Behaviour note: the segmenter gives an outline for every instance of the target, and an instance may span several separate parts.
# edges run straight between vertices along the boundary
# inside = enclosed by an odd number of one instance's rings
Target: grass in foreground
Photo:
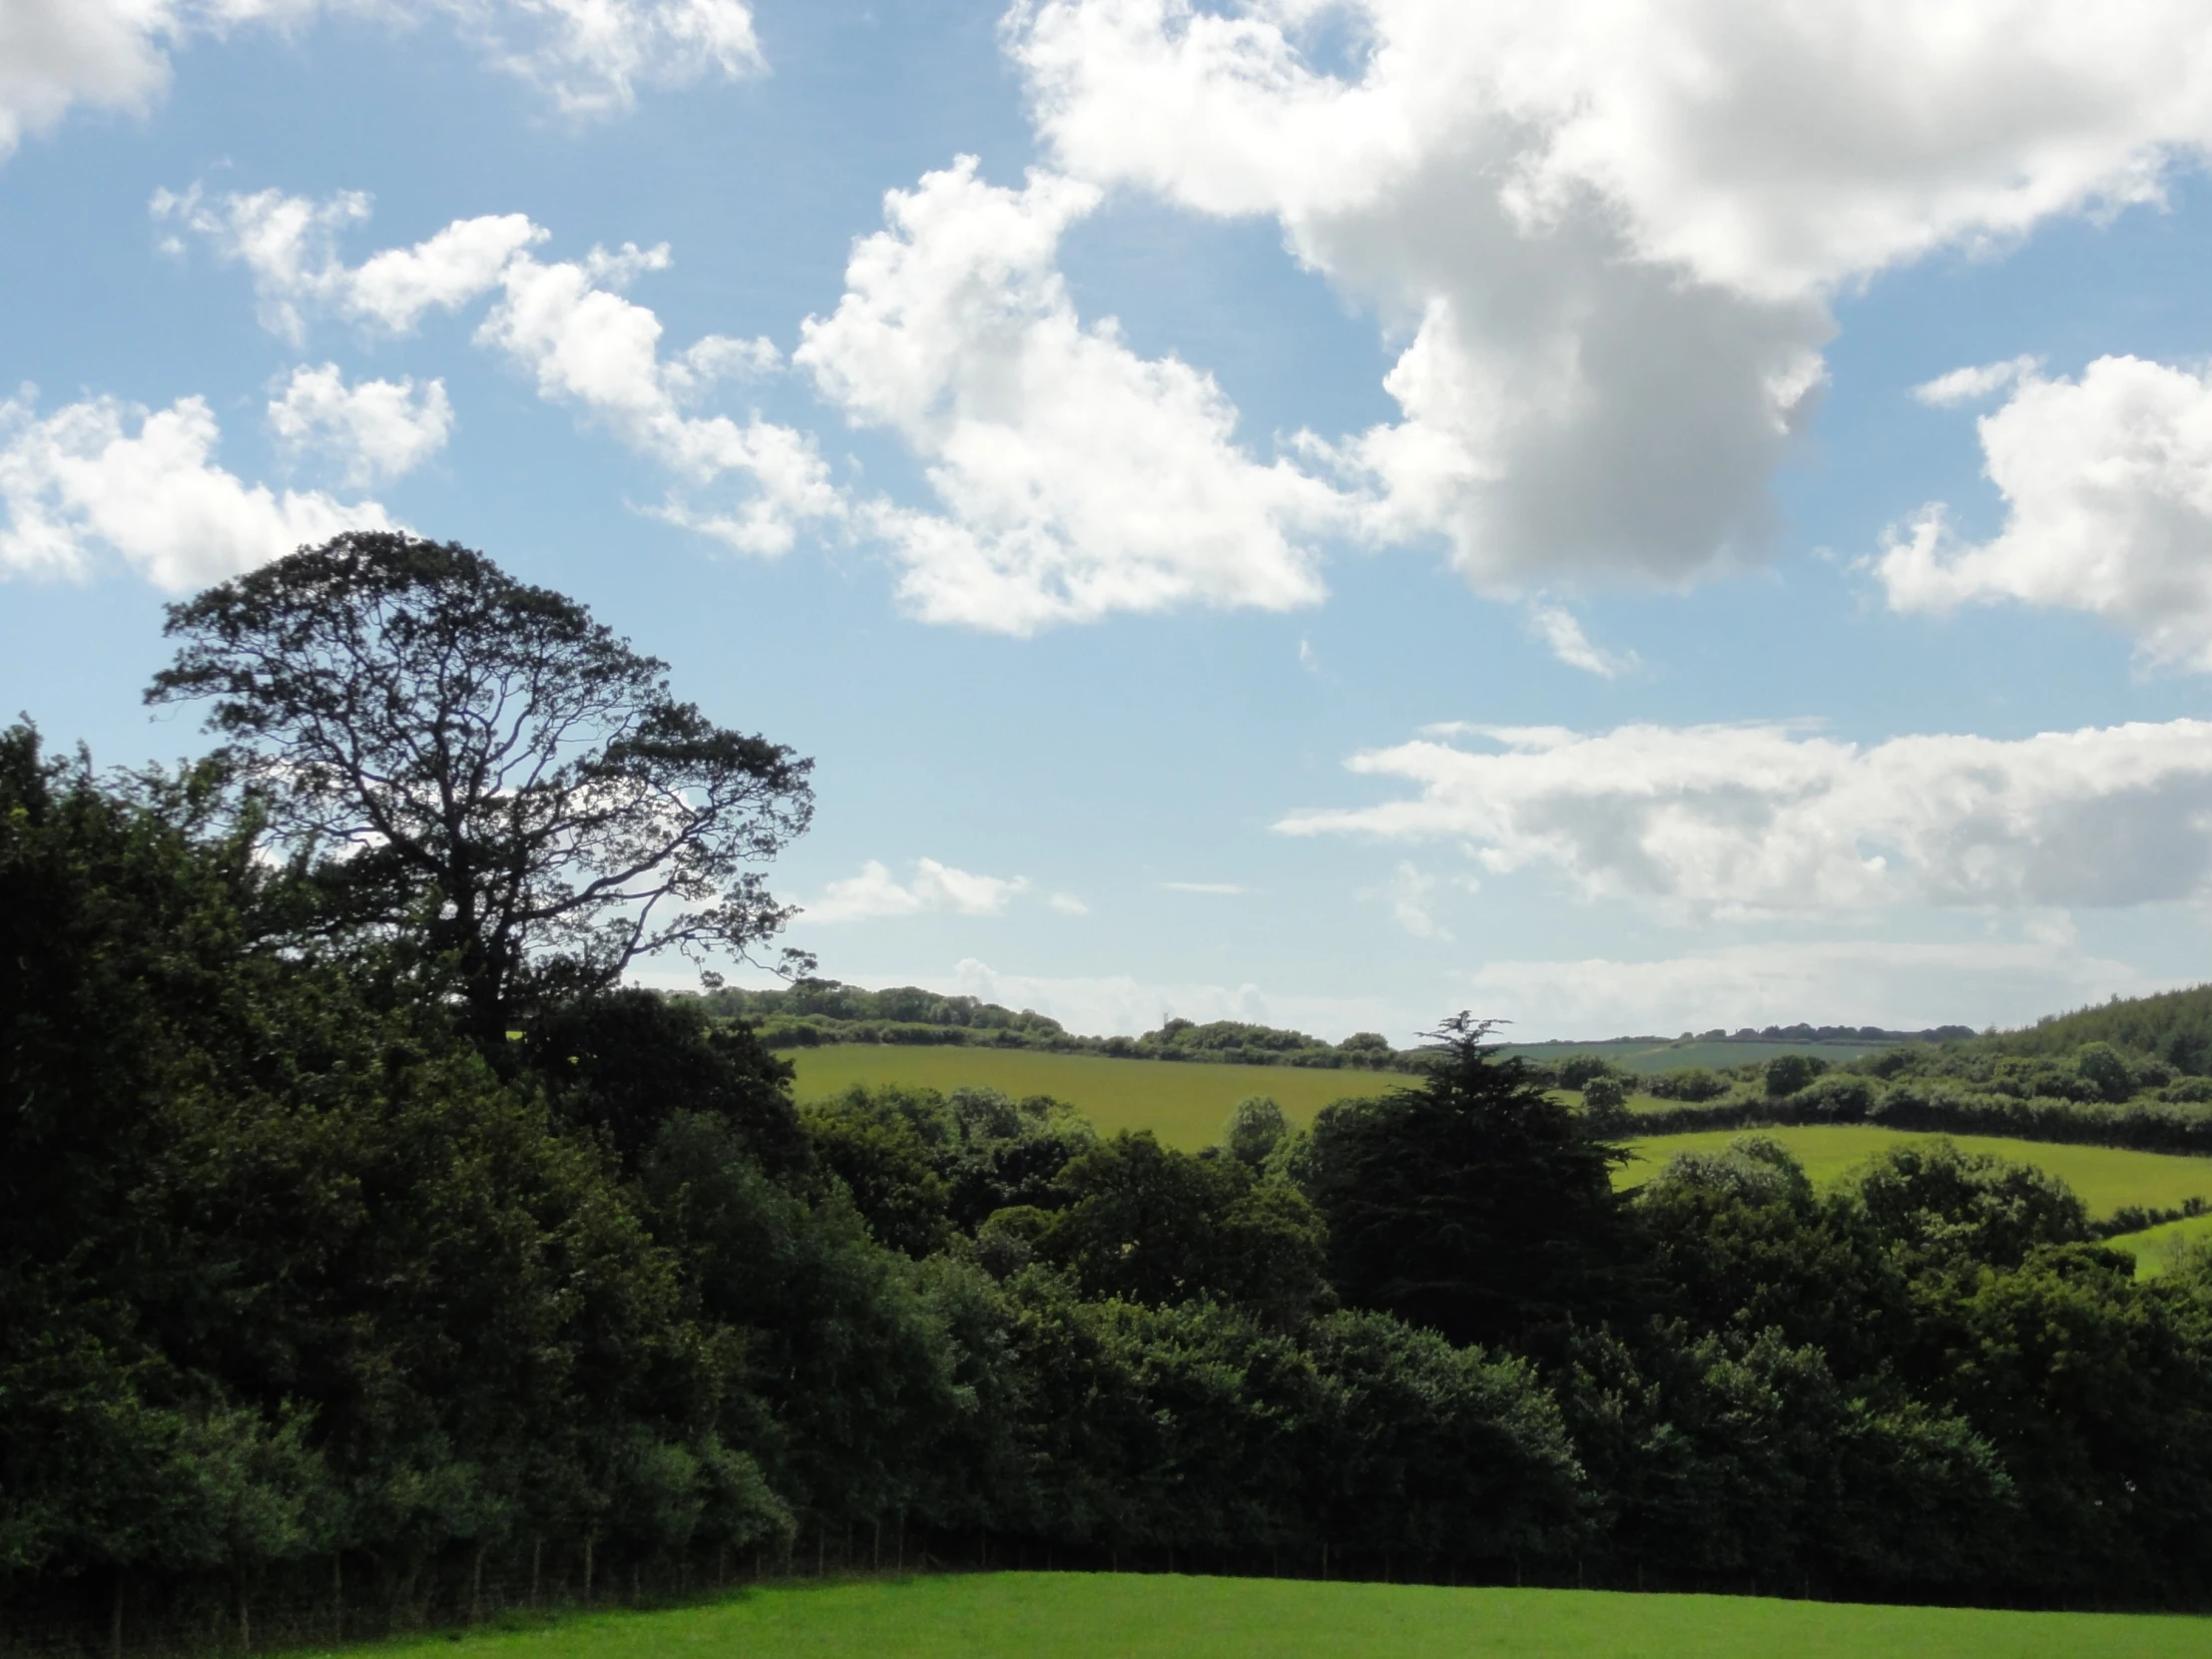
[[[1250,1095],[1272,1095],[1294,1125],[1308,1125],[1322,1106],[1339,1099],[1384,1093],[1414,1081],[1404,1075],[1361,1070],[1170,1062],[1019,1050],[855,1044],[790,1051],[798,1069],[797,1094],[802,1101],[835,1096],[853,1085],[903,1084],[947,1090],[964,1085],[992,1087],[1016,1098],[1043,1093],[1076,1105],[1104,1135],[1130,1129],[1151,1129],[1165,1145],[1193,1151],[1219,1142],[1232,1107]]]
[[[464,1645],[486,1659],[850,1659],[866,1654],[925,1659],[1450,1659],[1486,1654],[1531,1659],[1670,1659],[1674,1656],[1838,1659],[1909,1654],[1921,1659],[2161,1659],[2212,1651],[2212,1620],[2180,1616],[2040,1613],[1843,1604],[1731,1597],[1412,1586],[1168,1576],[1011,1573],[842,1583],[750,1591],[702,1608],[576,1617],[547,1628],[473,1636]],[[383,1654],[450,1653],[449,1639],[385,1647]]]
[[[2212,1198],[2212,1159],[2122,1149],[1962,1135],[1948,1136],[1961,1150],[1995,1155],[2045,1170],[2069,1183],[2095,1217],[2131,1204],[2152,1208],[2176,1208],[2193,1195]],[[1647,1138],[1629,1143],[1638,1160],[1617,1173],[1616,1181],[1626,1186],[1648,1180],[1671,1155],[1687,1151],[1718,1152],[1742,1135],[1757,1134],[1779,1141],[1799,1159],[1817,1188],[1830,1184],[1852,1167],[1889,1146],[1938,1139],[1934,1134],[1860,1125],[1813,1125],[1703,1132]]]

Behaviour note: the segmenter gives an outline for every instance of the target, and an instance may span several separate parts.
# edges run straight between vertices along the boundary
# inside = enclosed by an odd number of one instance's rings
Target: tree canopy
[[[328,896],[321,919],[420,940],[426,959],[450,970],[478,1040],[497,1041],[521,1004],[550,994],[606,988],[639,956],[670,948],[746,953],[775,934],[793,912],[772,898],[759,868],[810,824],[810,762],[763,738],[720,727],[671,693],[665,663],[639,653],[568,597],[512,579],[479,552],[388,532],[347,532],[170,606],[166,631],[181,648],[147,693],[150,704],[209,700],[208,724],[295,856],[312,863]]]

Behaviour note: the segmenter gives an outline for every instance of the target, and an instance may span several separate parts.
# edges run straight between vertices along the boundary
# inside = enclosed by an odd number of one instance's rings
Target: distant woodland
[[[2143,1283],[2052,1176],[1936,1142],[1892,1150],[1826,1191],[1757,1134],[1616,1191],[1630,1087],[1601,1064],[1575,1078],[1502,1053],[1482,1020],[1445,1016],[1404,1088],[1333,1106],[1296,1131],[1257,1087],[1202,1152],[1097,1131],[1053,1099],[877,1087],[799,1107],[775,1035],[819,1023],[935,1027],[933,1006],[817,984],[812,961],[773,955],[784,915],[766,873],[812,813],[806,760],[673,699],[663,670],[560,595],[519,584],[467,549],[365,533],[297,554],[172,608],[176,658],[149,695],[200,709],[220,747],[197,765],[113,775],[15,726],[0,753],[0,1625],[93,1648],[311,1640],[530,1603],[645,1598],[799,1563],[979,1562],[1767,1591],[1899,1599],[2200,1607],[2212,1600],[2212,1253]],[[1664,1111],[2027,1125],[2132,1144],[2203,1144],[2212,992],[2092,1009],[2026,1032],[1671,1083]],[[642,952],[780,959],[793,991],[670,998],[622,987]],[[1164,1052],[1340,1053],[1340,1064],[1393,1064],[1387,1044],[1282,1045],[1258,1027],[1169,1026],[1145,1039]]]

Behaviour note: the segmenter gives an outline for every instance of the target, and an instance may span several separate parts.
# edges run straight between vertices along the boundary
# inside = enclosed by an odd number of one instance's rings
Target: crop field
[[[1836,1064],[1861,1059],[1901,1045],[1888,1041],[1794,1041],[1753,1039],[1673,1040],[1618,1039],[1599,1042],[1553,1042],[1502,1046],[1504,1052],[1551,1064],[1581,1054],[1597,1055],[1625,1070],[1647,1076],[1693,1066],[1718,1069],[1767,1060],[1785,1054],[1815,1055]]]
[[[1439,1587],[1155,1575],[1008,1573],[845,1582],[752,1590],[698,1608],[576,1617],[548,1627],[474,1634],[457,1645],[465,1659],[845,1659],[873,1653],[907,1659],[1675,1659],[1789,1655],[1796,1659],[2179,1659],[2212,1651],[2212,1621],[2183,1616],[2034,1612],[1826,1603],[1744,1597]],[[455,1642],[443,1638],[378,1648],[380,1656],[454,1654]]]
[[[1102,1133],[1150,1128],[1163,1144],[1191,1151],[1218,1143],[1231,1108],[1250,1095],[1271,1095],[1294,1125],[1308,1125],[1322,1106],[1339,1099],[1384,1093],[1412,1081],[1401,1074],[1369,1071],[1136,1060],[1099,1055],[977,1048],[852,1044],[787,1051],[798,1067],[797,1095],[802,1101],[835,1096],[853,1085],[908,1084],[945,1090],[964,1085],[990,1086],[1014,1097],[1046,1094],[1076,1105]]]
[[[2110,1148],[2050,1143],[2007,1138],[1955,1135],[1947,1137],[1963,1150],[1991,1154],[2042,1168],[2066,1181],[2097,1217],[2129,1204],[2171,1209],[2198,1195],[2212,1201],[2212,1159]],[[1939,1136],[1864,1125],[1818,1125],[1704,1132],[1648,1138],[1628,1143],[1639,1159],[1616,1174],[1617,1183],[1632,1184],[1648,1179],[1669,1156],[1686,1151],[1718,1152],[1742,1134],[1759,1134],[1779,1141],[1799,1159],[1816,1185],[1826,1185],[1868,1157],[1891,1145],[1936,1140]]]

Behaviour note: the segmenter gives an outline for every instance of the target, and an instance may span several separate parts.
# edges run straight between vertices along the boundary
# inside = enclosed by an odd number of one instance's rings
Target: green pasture
[[[855,1084],[928,1086],[944,1092],[959,1086],[988,1086],[1016,1098],[1043,1093],[1077,1106],[1102,1133],[1149,1128],[1167,1145],[1192,1151],[1218,1142],[1231,1109],[1246,1096],[1273,1096],[1294,1125],[1308,1125],[1322,1106],[1339,1099],[1383,1093],[1410,1083],[1404,1075],[1362,1070],[1170,1062],[1008,1049],[852,1044],[789,1051],[798,1068],[797,1095],[802,1101],[836,1096]]]
[[[2212,1214],[2167,1223],[2137,1232],[2114,1237],[2106,1242],[2114,1249],[2125,1251],[2136,1258],[2136,1278],[2143,1279],[2157,1277],[2174,1262],[2183,1250],[2212,1241]]]
[[[1980,1136],[1948,1135],[1961,1150],[1991,1154],[2040,1168],[2067,1181],[2096,1217],[2132,1204],[2154,1209],[2178,1207],[2193,1195],[2212,1199],[2212,1158]],[[1758,1134],[1779,1141],[1799,1159],[1816,1186],[1825,1186],[1865,1159],[1891,1146],[1946,1137],[1864,1125],[1816,1125],[1700,1132],[1645,1138],[1628,1143],[1637,1160],[1616,1173],[1616,1182],[1626,1185],[1644,1182],[1676,1152],[1720,1152],[1741,1135]]]
[[[1502,1052],[1554,1064],[1577,1055],[1596,1055],[1627,1071],[1650,1076],[1690,1066],[1717,1070],[1754,1062],[1761,1063],[1784,1054],[1809,1054],[1839,1064],[1868,1057],[1901,1045],[1890,1041],[1801,1041],[1750,1039],[1692,1039],[1682,1040],[1618,1039],[1588,1042],[1554,1042],[1502,1045]]]
[[[2184,1616],[2030,1612],[1846,1604],[1739,1597],[1440,1587],[1156,1575],[1006,1573],[847,1582],[754,1590],[691,1609],[575,1617],[547,1627],[471,1635],[457,1645],[472,1659],[852,1659],[863,1654],[913,1659],[1463,1659],[1509,1655],[1516,1659],[2163,1659],[2212,1652],[2212,1621]],[[443,1638],[386,1647],[382,1653],[450,1654],[456,1644]]]

